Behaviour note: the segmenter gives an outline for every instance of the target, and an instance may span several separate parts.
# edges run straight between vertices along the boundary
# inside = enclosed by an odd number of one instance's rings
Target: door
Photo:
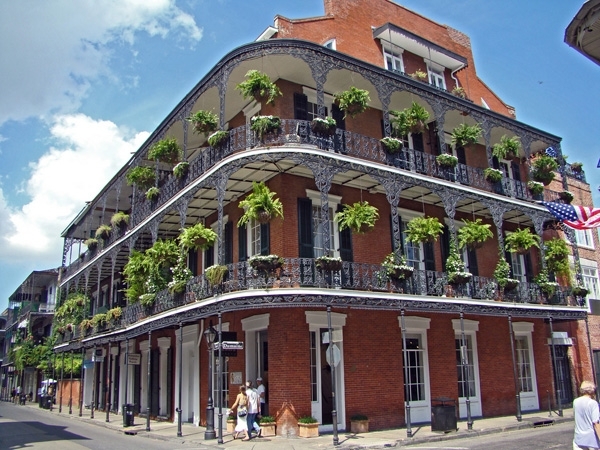
[[[324,432],[333,430],[332,410],[333,406],[333,383],[335,383],[336,393],[336,405],[338,430],[344,430],[342,392],[343,374],[342,370],[343,364],[343,343],[341,339],[341,330],[333,330],[333,351],[329,347],[329,334],[327,328],[320,328],[318,332],[310,331],[311,359],[312,416],[316,418],[321,425],[319,429]],[[332,379],[332,363],[335,367],[335,380]]]
[[[482,413],[479,384],[477,354],[472,334],[465,334],[465,344],[463,347],[461,335],[456,335],[455,340],[459,402],[459,418],[467,418],[466,400],[469,399],[470,403],[471,417],[482,417]]]
[[[573,400],[573,396],[571,379],[570,368],[567,350],[568,350],[568,346],[560,345],[555,345],[554,347],[556,358],[554,369],[555,380],[558,392],[556,393],[560,395],[561,404],[563,406],[571,404]]]
[[[426,350],[424,346],[422,335],[418,334],[406,333],[406,355],[403,361],[406,365],[404,371],[404,378],[405,404],[410,404],[411,423],[423,423],[431,421],[431,416],[428,379],[428,371]]]

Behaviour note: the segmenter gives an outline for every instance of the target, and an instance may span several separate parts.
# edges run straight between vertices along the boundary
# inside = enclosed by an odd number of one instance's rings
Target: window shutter
[[[205,251],[205,260],[204,269],[205,269],[213,265],[214,265],[214,245],[217,245],[215,240],[215,244],[207,249]]]
[[[533,275],[532,262],[530,253],[526,253],[524,256],[524,266],[526,279],[529,283],[533,281]]]
[[[345,125],[344,114],[342,110],[334,103],[332,106],[332,117],[335,121],[336,119],[337,127],[338,128],[344,130],[345,130]]]
[[[224,264],[228,264],[233,263],[233,223],[230,221],[225,224],[224,231]]]
[[[346,228],[343,230],[339,231],[340,247],[340,256],[343,261],[347,261],[351,262],[353,261],[352,238],[352,234],[350,228]],[[338,212],[343,209],[342,205],[340,204],[337,209]]]
[[[467,255],[468,261],[469,271],[475,278],[475,276],[479,276],[478,269],[477,258],[475,249],[467,249]]]
[[[298,221],[299,233],[298,231],[299,239],[299,257],[304,258],[313,258],[314,253],[313,242],[312,215],[312,201],[307,198],[298,198]]]
[[[260,224],[260,237],[261,255],[270,255],[270,223]]]
[[[294,118],[297,120],[308,120],[308,115],[307,111],[308,109],[308,103],[307,96],[301,93],[294,93]]]
[[[444,225],[442,234],[440,238],[441,240],[442,259],[443,263],[443,270],[446,271],[446,261],[449,256],[450,252],[450,233],[448,225]]]
[[[425,270],[434,271],[436,270],[435,264],[435,260],[434,247],[433,242],[427,242],[423,244],[424,260],[425,266]]]
[[[413,142],[413,147],[415,151],[424,152],[423,136],[422,133],[414,134],[415,133],[411,134]]]
[[[466,164],[466,155],[464,147],[457,147],[456,150],[456,155],[458,159],[458,163],[467,165]]]
[[[513,178],[513,179],[517,181],[521,181],[521,176],[519,164],[518,164],[513,161],[512,163],[511,161],[511,167]]]
[[[492,159],[492,167],[499,170],[500,168],[500,164],[498,158],[495,156],[493,156]]]
[[[441,154],[440,144],[437,133],[437,123],[438,122],[434,121],[429,124],[428,128],[429,140],[431,148],[431,152],[433,155],[437,155]],[[413,135],[414,140],[415,135]]]
[[[198,274],[198,253],[197,251],[192,249],[193,250],[189,250],[188,255],[188,266],[193,276],[197,276]]]
[[[248,226],[244,225],[238,228],[238,260],[241,262],[246,261],[248,256],[247,253],[247,227]]]

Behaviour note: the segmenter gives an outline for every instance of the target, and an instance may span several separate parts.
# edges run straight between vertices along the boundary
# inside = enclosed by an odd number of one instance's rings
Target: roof
[[[582,6],[565,30],[565,36],[564,40],[568,45],[584,55],[595,63],[600,65],[600,0],[587,0]]]

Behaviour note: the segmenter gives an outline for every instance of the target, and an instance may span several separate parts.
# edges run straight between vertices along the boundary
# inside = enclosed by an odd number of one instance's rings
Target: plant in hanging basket
[[[582,171],[583,163],[579,162],[572,162],[574,163],[570,163],[571,170],[575,173],[581,173]]]
[[[496,183],[501,181],[503,177],[503,175],[502,171],[497,169],[491,168],[487,167],[489,168],[484,169],[484,178],[492,183]]]
[[[209,267],[205,271],[205,276],[207,283],[211,286],[216,286],[222,283],[226,274],[228,273],[228,268],[224,265],[214,265]]]
[[[208,138],[208,142],[211,147],[218,147],[226,142],[229,136],[229,131],[219,130],[211,134]]]
[[[362,113],[367,109],[370,99],[368,90],[359,89],[353,86],[348,89],[348,90],[336,93],[334,96],[339,107],[345,114],[344,119],[348,116],[353,118]]]
[[[544,269],[538,275],[534,277],[534,281],[538,286],[543,295],[548,299],[554,295],[558,286],[559,286],[557,282],[550,281],[548,274]]]
[[[570,255],[570,248],[564,240],[559,238],[554,238],[544,242],[545,251],[544,256],[547,270],[556,274],[566,276],[570,276],[570,270],[568,258]]]
[[[384,150],[390,154],[394,154],[400,151],[403,146],[403,142],[399,139],[392,137],[383,137],[380,141]]]
[[[126,228],[128,224],[130,216],[124,212],[122,211],[117,211],[112,216],[110,221],[113,228],[117,228],[122,229]]]
[[[466,97],[466,93],[463,87],[457,86],[456,86],[451,90],[452,94],[458,97],[465,99]]]
[[[210,111],[200,110],[187,119],[187,120],[193,124],[194,132],[207,134],[216,130],[218,126],[218,116],[214,113]]]
[[[148,153],[148,159],[153,160],[157,160],[164,163],[175,164],[181,159],[182,151],[176,139],[174,138],[165,138],[155,143],[150,149]]]
[[[338,223],[340,231],[349,228],[355,233],[362,234],[373,229],[379,217],[378,209],[370,204],[366,201],[360,201],[362,202],[357,202],[352,205],[345,204],[342,210],[335,214],[334,221]]]
[[[481,247],[485,241],[493,237],[490,224],[484,224],[481,219],[477,219],[474,221],[465,220],[463,220],[464,226],[460,227],[457,232],[458,240],[458,247],[461,249],[465,247],[473,249]]]
[[[536,181],[528,181],[527,183],[527,187],[531,194],[535,196],[542,194],[544,191],[544,184],[541,183]]]
[[[511,253],[518,253],[522,254],[527,252],[532,247],[540,248],[540,238],[538,235],[531,233],[529,228],[519,228],[514,231],[507,234],[505,238],[505,250]]]
[[[319,118],[321,117],[315,117],[311,122],[311,130],[316,133],[326,135],[330,135],[334,134],[337,126],[336,120],[331,117]]]
[[[532,168],[531,175],[534,180],[542,183],[547,186],[555,177],[555,172],[558,168],[558,163],[555,158],[547,155],[538,155],[531,164]]]
[[[196,225],[181,229],[178,239],[179,243],[182,248],[186,250],[205,250],[210,247],[213,246],[217,236],[216,232],[210,228],[206,227],[201,223],[194,224]]]
[[[283,95],[275,83],[271,81],[270,77],[266,74],[257,70],[249,70],[245,76],[246,80],[240,83],[235,88],[242,93],[244,99],[254,98],[258,102],[264,101],[269,104],[274,104],[276,97]]]
[[[465,271],[465,265],[460,256],[455,241],[451,239],[449,254],[446,260],[446,270],[448,283],[457,285],[460,284],[464,284],[468,282],[472,279],[472,273]]]
[[[520,281],[510,277],[511,273],[511,269],[509,264],[502,253],[500,253],[498,262],[494,271],[493,275],[499,287],[503,289],[506,292],[511,290],[517,287]]]
[[[137,186],[140,189],[144,191],[151,187],[155,182],[155,172],[153,168],[149,167],[142,166],[138,166],[131,169],[127,172],[126,179],[128,184]]]
[[[412,243],[431,242],[436,241],[438,237],[443,231],[443,226],[437,217],[416,217],[408,221],[405,232],[407,241]]]
[[[456,156],[448,154],[441,154],[436,157],[436,161],[439,166],[441,167],[452,168],[456,167],[458,163],[458,159]]]
[[[276,193],[271,191],[263,182],[253,182],[253,192],[249,194],[246,198],[239,203],[239,207],[244,209],[244,213],[239,220],[237,226],[239,227],[245,225],[251,220],[256,220],[262,223],[266,223],[277,216],[283,219],[283,207],[281,201],[275,197]]]
[[[456,147],[465,147],[476,143],[481,136],[482,132],[481,126],[477,123],[473,125],[469,125],[465,123],[461,123],[460,125],[453,129],[451,136],[451,140],[452,144]]]
[[[559,198],[563,201],[568,204],[570,204],[574,198],[574,195],[569,191],[563,191],[559,193]]]
[[[108,240],[112,233],[112,229],[110,225],[102,224],[104,225],[100,225],[96,231],[95,235],[96,239],[101,239],[104,241]]]
[[[409,278],[413,275],[414,269],[413,267],[407,264],[404,255],[393,252],[385,257],[381,265],[385,273],[385,275],[388,279],[397,280],[403,280]]]
[[[178,178],[182,178],[186,176],[189,170],[189,166],[190,166],[189,162],[185,161],[181,161],[176,165],[174,166],[173,171],[174,176]]]
[[[99,243],[98,239],[94,238],[88,238],[88,239],[84,241],[84,245],[88,248],[88,250],[92,253],[96,251]]]
[[[270,115],[266,116],[262,116],[258,115],[251,118],[251,130],[255,132],[259,139],[262,139],[265,134],[274,132],[279,130],[281,126],[281,121],[279,117]]]
[[[340,257],[321,256],[315,259],[315,266],[318,270],[327,271],[338,271],[342,269],[343,263]]]
[[[418,69],[417,70],[409,75],[412,78],[419,81],[424,81],[428,79],[427,73]]]
[[[521,147],[521,143],[519,137],[516,136],[510,137],[503,135],[498,143],[493,146],[492,151],[493,156],[499,159],[509,160],[514,158],[519,155]]]
[[[426,129],[426,125],[430,115],[424,107],[413,101],[411,107],[398,111],[389,111],[393,118],[391,121],[393,127],[398,136],[404,136],[409,133],[421,133]]]
[[[147,190],[145,195],[148,200],[153,201],[157,199],[160,193],[160,191],[158,187],[152,187]]]
[[[282,268],[285,262],[283,258],[277,255],[270,254],[272,255],[257,255],[253,256],[248,259],[248,263],[251,268],[259,272],[266,273],[270,273]]]

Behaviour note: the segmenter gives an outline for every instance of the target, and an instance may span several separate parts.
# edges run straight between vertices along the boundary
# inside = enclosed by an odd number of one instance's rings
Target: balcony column
[[[428,105],[433,109],[436,123],[436,137],[440,153],[444,153],[445,147],[445,142],[443,138],[444,134],[445,115],[450,108],[446,105],[435,101]]]
[[[179,111],[178,117],[182,124],[183,132],[183,155],[182,160],[186,162],[187,156],[188,135],[189,129],[189,122],[187,119],[191,116],[193,104],[196,102],[189,102]]]
[[[487,162],[488,160],[488,166],[492,168],[494,167],[493,162],[493,158],[491,140],[491,131],[492,125],[485,119],[481,124],[482,131],[482,135],[484,139],[485,143]]]
[[[373,176],[376,180],[381,183],[385,190],[387,200],[391,208],[392,227],[393,245],[393,251],[400,251],[401,247],[401,241],[400,220],[397,209],[398,205],[399,205],[400,195],[403,189],[407,187],[406,183],[401,182],[390,177],[381,177],[374,175]]]
[[[452,190],[445,188],[443,188],[435,192],[439,195],[442,200],[444,207],[445,212],[447,216],[450,220],[449,223],[449,227],[451,238],[456,240],[456,229],[454,221],[455,219],[456,206],[460,197],[459,193]]]
[[[97,272],[96,298],[95,304],[96,302],[95,308],[91,306],[93,302],[90,302],[90,307],[89,316],[93,315],[94,310],[98,308],[99,306],[100,297],[101,293],[101,283],[102,265],[100,261],[96,266]]]
[[[550,332],[551,351],[552,359],[552,363],[554,379],[555,389],[555,393],[558,410],[558,416],[561,417],[563,416],[563,411],[561,397],[561,391],[558,376],[557,370],[556,351],[554,341],[553,323],[553,319],[550,313],[548,317]]]
[[[503,219],[504,215],[509,209],[504,206],[503,203],[492,200],[482,199],[481,203],[486,206],[492,215],[492,219],[496,228],[496,233],[498,241],[499,253],[500,255],[504,255],[504,236],[502,231],[503,229]]]
[[[224,237],[225,229],[224,231],[223,215],[224,199],[228,180],[230,173],[228,172],[219,172],[216,177],[215,182],[215,187],[217,195],[217,200],[218,204],[217,211],[218,215],[217,234],[218,264],[223,266],[225,259]]]
[[[580,257],[576,240],[575,231],[571,228],[563,225],[561,228],[572,247],[574,259],[575,273],[576,280],[579,285],[583,285],[582,269],[581,266]]]
[[[533,214],[531,218],[534,224],[534,228],[537,235],[539,236],[543,244],[543,228],[544,222],[549,218],[545,215],[539,214]],[[540,252],[542,267],[544,269],[546,269],[545,252],[545,247],[542,243],[540,246]]]
[[[322,59],[313,55],[306,55],[303,59],[305,60],[311,69],[312,76],[316,86],[318,115],[321,119],[325,117],[325,108],[324,85],[327,79],[329,69]]]
[[[516,418],[518,422],[522,421],[521,407],[520,398],[520,390],[521,392],[520,384],[518,380],[518,375],[517,362],[515,353],[514,334],[513,326],[512,321],[512,317],[509,313],[508,318],[509,334],[510,336],[511,352],[513,367],[513,373],[516,395]]]
[[[111,264],[111,270],[109,294],[109,300],[108,298],[109,305],[109,309],[115,306],[114,303],[114,278],[116,262],[117,257],[118,253],[118,250],[114,249],[110,252]]]

